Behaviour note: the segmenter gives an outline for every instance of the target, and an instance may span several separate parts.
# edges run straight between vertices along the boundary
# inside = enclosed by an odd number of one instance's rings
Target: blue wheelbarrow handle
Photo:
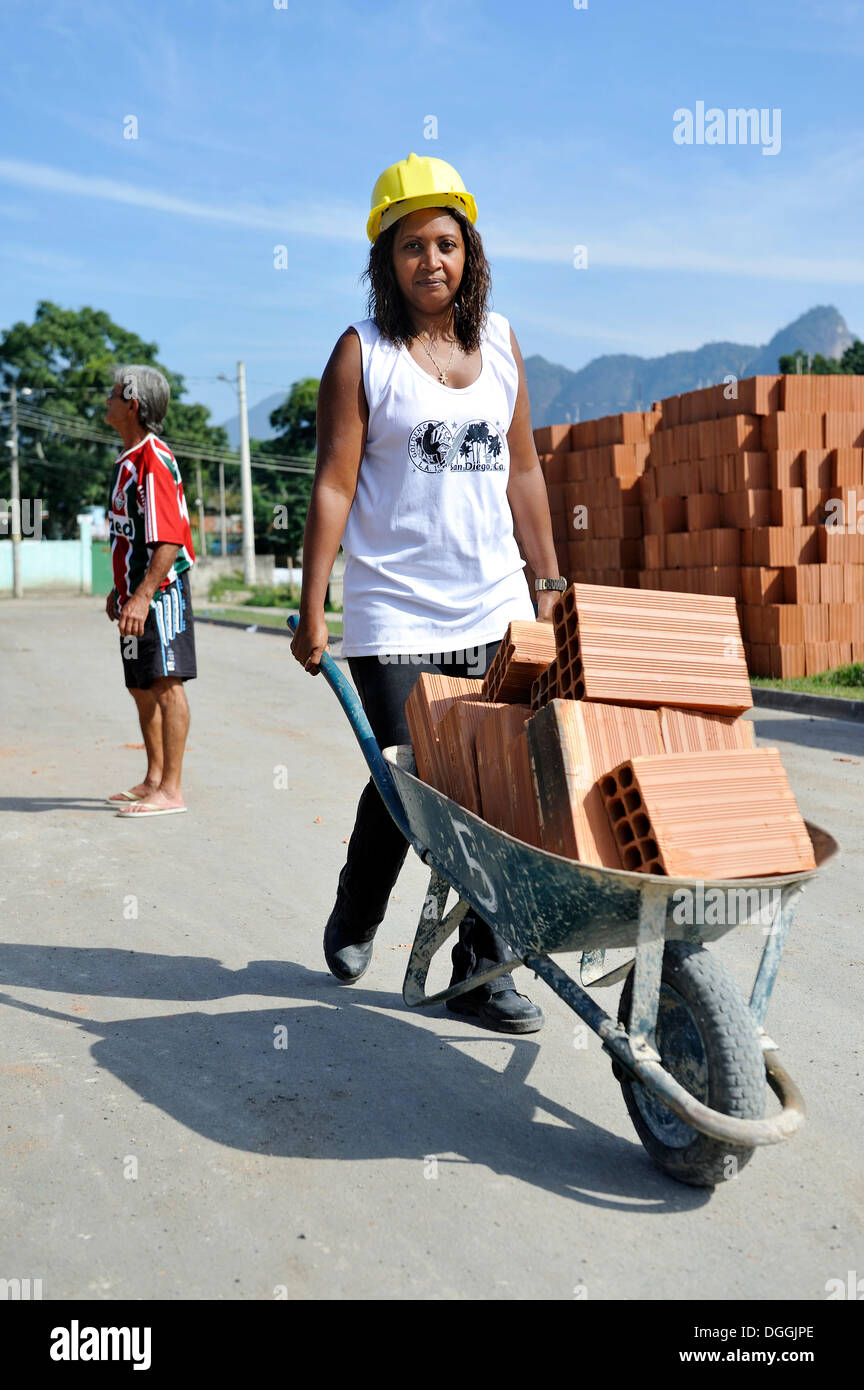
[[[395,784],[390,768],[384,759],[359,698],[352,685],[345,678],[330,655],[325,650],[319,663],[321,672],[336,695],[346,714],[370,771],[373,780],[387,808],[396,824],[422,858],[426,848],[416,838],[410,830],[403,805]],[[293,614],[287,620],[287,626],[295,633],[299,624],[299,618]]]

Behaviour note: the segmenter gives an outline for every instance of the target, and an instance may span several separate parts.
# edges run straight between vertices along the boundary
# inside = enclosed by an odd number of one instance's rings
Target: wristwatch
[[[564,592],[567,587],[567,582],[566,578],[560,576],[554,579],[546,578],[535,578],[534,587],[536,592],[549,591]]]

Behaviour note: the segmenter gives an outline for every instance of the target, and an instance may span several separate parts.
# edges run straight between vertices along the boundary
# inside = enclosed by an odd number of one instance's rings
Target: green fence
[[[113,579],[111,562],[110,543],[106,541],[94,540],[92,544],[92,594],[97,595],[107,595],[113,586]]]

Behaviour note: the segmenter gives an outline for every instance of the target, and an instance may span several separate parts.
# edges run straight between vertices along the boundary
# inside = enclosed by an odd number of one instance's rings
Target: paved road
[[[2,1277],[42,1278],[44,1298],[271,1299],[276,1289],[291,1298],[570,1299],[581,1286],[590,1299],[824,1299],[826,1280],[864,1269],[862,1206],[861,914],[864,730],[851,724],[764,712],[755,715],[760,742],[778,743],[805,815],[835,832],[846,848],[839,862],[805,893],[768,1021],[809,1103],[809,1125],[788,1146],[759,1152],[739,1178],[710,1195],[668,1181],[645,1157],[598,1042],[574,1048],[574,1015],[523,970],[521,987],[543,1002],[548,1022],[541,1035],[509,1041],[446,1016],[409,1015],[400,1002],[401,979],[426,876],[416,859],[406,864],[369,974],[357,988],[340,989],[325,971],[319,944],[365,771],[348,726],[329,689],[293,664],[287,642],[202,626],[187,780],[188,815],[132,824],[117,819],[101,798],[137,780],[142,767],[131,703],[122,688],[116,641],[97,600],[29,600],[0,603],[2,937],[0,983],[3,1014]],[[754,929],[732,933],[716,949],[744,982],[756,962]]]

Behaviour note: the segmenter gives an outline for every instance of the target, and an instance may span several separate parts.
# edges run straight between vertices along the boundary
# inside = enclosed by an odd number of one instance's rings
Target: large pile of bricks
[[[546,480],[560,574],[587,582],[635,586],[644,563],[641,479],[649,460],[650,438],[662,419],[659,408],[649,412],[631,412],[570,425],[546,426],[534,431],[535,443]]]
[[[731,597],[737,601],[748,666],[753,675],[799,676],[864,659],[864,376],[762,376],[666,398],[649,413],[634,412],[570,426],[547,426],[534,432],[547,485],[560,572],[573,581]]]
[[[405,706],[419,775],[446,795],[516,838],[585,863],[642,872],[700,878],[751,877],[813,868],[813,850],[776,749],[755,749],[752,724],[739,716],[753,704],[733,598],[574,583],[555,605],[554,623],[512,623],[482,684],[422,673]]]

